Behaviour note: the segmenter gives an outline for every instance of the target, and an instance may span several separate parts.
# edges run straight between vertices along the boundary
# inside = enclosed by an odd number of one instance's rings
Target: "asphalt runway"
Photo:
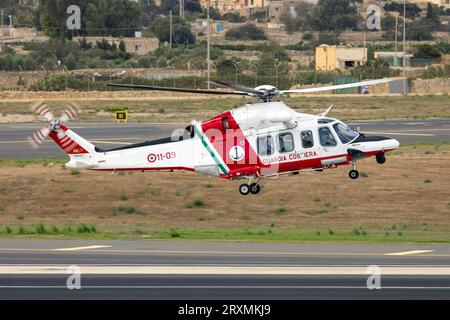
[[[299,299],[450,299],[450,247],[445,245],[294,244],[214,242],[156,241],[149,240],[137,241],[40,240],[0,240],[0,299],[230,299],[234,300]],[[374,271],[380,272],[380,289],[368,289],[367,282]],[[74,272],[80,274],[79,282],[71,282]],[[70,289],[66,286],[69,280],[69,285],[79,284],[81,289]],[[372,285],[378,282],[368,281]]]
[[[183,128],[188,124],[168,124],[134,123],[121,124],[117,123],[70,123],[69,127],[80,135],[89,140],[100,148],[108,148],[137,142],[149,139],[153,139],[170,136],[174,129]],[[368,135],[383,135],[395,138],[401,143],[430,142],[450,141],[450,119],[427,119],[425,120],[394,120],[372,121],[362,121],[348,122],[353,127],[359,127],[362,132]],[[0,158],[10,158],[14,159],[37,158],[52,156],[62,156],[63,152],[48,138],[39,149],[35,150],[30,149],[27,143],[27,137],[42,126],[42,124],[33,123],[31,124],[0,124]]]

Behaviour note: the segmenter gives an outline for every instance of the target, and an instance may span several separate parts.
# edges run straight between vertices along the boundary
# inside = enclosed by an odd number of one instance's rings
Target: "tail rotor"
[[[71,102],[60,118],[56,118],[44,102],[38,102],[31,107],[31,109],[34,113],[43,117],[49,122],[34,133],[29,136],[28,139],[30,146],[34,149],[39,148],[52,131],[56,132],[60,140],[64,140],[66,136],[65,132],[61,128],[61,124],[66,123],[71,120],[75,119],[81,113],[81,109],[76,103]]]

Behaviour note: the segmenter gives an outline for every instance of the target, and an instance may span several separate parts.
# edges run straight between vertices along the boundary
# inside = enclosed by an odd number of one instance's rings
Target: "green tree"
[[[420,17],[420,13],[422,10],[417,4],[413,3],[406,3],[406,17],[410,19],[415,19],[416,17]],[[391,3],[386,3],[384,6],[384,10],[387,11],[394,11],[398,12],[402,17],[404,12],[404,7],[402,3],[396,2],[389,2]]]
[[[223,19],[218,9],[211,7],[210,7],[209,11],[209,15],[210,19],[215,20],[221,20]],[[207,17],[207,11],[206,9],[201,13],[200,18],[206,19]]]
[[[122,39],[119,44],[119,47],[118,47],[121,52],[126,52],[126,48],[125,43]]]
[[[136,3],[128,0],[77,0],[75,3],[81,8],[81,31],[76,31],[68,30],[66,26],[66,20],[69,15],[65,12],[69,6],[74,4],[74,0],[49,0],[45,1],[40,1],[37,16],[44,32],[52,38],[70,38],[74,35],[107,36],[132,36],[137,29],[137,25],[140,20],[141,9]]]
[[[414,58],[428,59],[432,59],[441,57],[441,53],[438,47],[427,44],[422,44],[424,45],[420,45],[415,48]]]
[[[228,30],[225,34],[225,39],[244,40],[267,40],[267,37],[264,31],[253,24],[249,23],[239,27]]]
[[[417,41],[432,40],[433,38],[432,32],[433,30],[433,22],[425,18],[424,19],[416,20],[407,25],[406,32],[406,39],[408,40]]]
[[[135,31],[138,29],[138,22],[140,21],[141,9],[136,3],[128,0],[97,0],[90,2],[86,9],[86,19],[87,31],[88,35],[105,36],[111,35],[116,37],[121,36],[133,36]]]
[[[246,21],[246,18],[238,13],[234,12],[229,12],[225,14],[224,13],[223,18],[224,20],[235,23],[241,23]]]
[[[45,33],[52,38],[70,38],[76,33],[66,29],[66,20],[68,16],[66,11],[69,6],[73,4],[73,0],[49,0],[47,1],[41,1],[39,4],[38,13],[39,21],[42,28]],[[81,12],[81,17],[83,17],[85,12],[84,9],[89,1],[83,0],[76,4],[80,6]],[[81,19],[82,23],[83,26],[83,19]]]
[[[3,10],[5,21],[5,23],[8,23],[8,16],[11,15],[13,16],[13,25],[35,25],[35,13],[33,9],[32,0],[23,0],[19,1],[15,0],[0,0],[0,6]]]
[[[436,23],[439,23],[439,7],[436,5],[431,4],[433,3],[428,2],[427,7],[427,12],[426,19],[432,21]]]
[[[173,27],[173,36],[172,41],[176,44],[191,44],[195,43],[195,36],[191,32],[190,27],[182,20],[178,17],[174,16],[172,19]],[[153,23],[151,27],[152,31],[158,39],[162,42],[170,42],[170,21],[169,17],[158,17]]]
[[[356,11],[356,7],[348,0],[320,0],[312,14],[308,17],[307,22],[308,26],[314,30],[326,30],[341,31],[348,28],[357,28],[360,18]]]
[[[372,60],[361,66],[359,66],[351,70],[351,75],[356,77],[360,79],[377,79],[386,77],[390,77],[399,75],[400,71],[391,69],[389,65],[388,61],[381,59]]]

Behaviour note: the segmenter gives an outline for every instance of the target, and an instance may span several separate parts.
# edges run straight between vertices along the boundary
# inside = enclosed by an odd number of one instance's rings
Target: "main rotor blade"
[[[217,85],[221,87],[228,88],[235,90],[245,92],[254,95],[260,95],[264,93],[261,91],[255,90],[255,89],[240,85],[234,84],[223,80],[217,79],[213,79],[215,80],[211,80],[210,82]]]
[[[206,94],[229,95],[241,95],[246,96],[250,95],[249,93],[240,91],[223,91],[219,90],[201,89],[178,88],[172,87],[166,87],[154,86],[142,85],[120,84],[108,84],[108,86],[122,88],[129,88],[160,91],[178,92],[187,93]]]
[[[394,81],[403,80],[407,78],[399,77],[395,77],[397,78],[388,78],[372,80],[365,81],[353,83],[337,85],[327,86],[315,88],[309,88],[293,90],[280,90],[280,94],[295,93],[314,93],[318,92],[334,90],[351,88],[365,86],[374,85],[391,82]]]

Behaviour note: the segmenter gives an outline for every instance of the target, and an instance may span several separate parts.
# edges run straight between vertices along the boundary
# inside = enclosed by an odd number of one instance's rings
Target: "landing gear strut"
[[[356,162],[353,161],[352,164],[352,169],[353,170],[349,171],[349,177],[354,180],[358,178],[359,176],[359,172],[360,171],[356,170]]]
[[[260,185],[256,183],[252,183],[251,185],[250,183],[250,192],[253,194],[257,194],[259,193],[261,189]]]

